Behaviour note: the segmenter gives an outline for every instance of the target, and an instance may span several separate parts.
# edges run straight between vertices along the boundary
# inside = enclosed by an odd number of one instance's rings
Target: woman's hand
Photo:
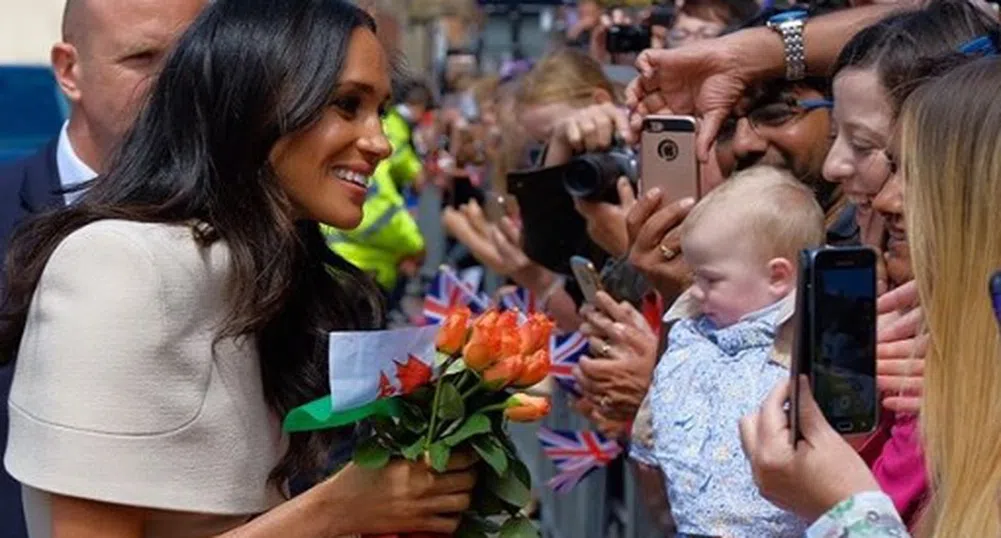
[[[574,370],[575,378],[581,389],[582,396],[590,401],[604,417],[613,420],[627,421],[632,420],[648,391],[657,358],[658,339],[642,314],[628,303],[616,303],[607,293],[601,292],[598,296],[596,305],[585,305],[580,311],[585,321],[580,330],[589,340],[591,357],[582,357]]]
[[[379,534],[417,532],[430,532],[451,535],[457,528],[461,515],[470,505],[470,493],[476,482],[475,473],[471,470],[477,459],[470,454],[457,454],[453,458],[446,472],[439,475],[423,462],[412,462],[396,459],[380,470],[369,470],[350,464],[336,475],[318,487],[328,488],[331,493],[331,502],[341,503],[337,510],[348,517],[353,524],[342,529],[344,534]]]
[[[928,335],[923,333],[923,312],[918,303],[917,282],[911,281],[880,297],[877,304],[879,317],[877,321],[877,384],[883,395],[883,406],[893,412],[916,415],[920,410],[923,387],[924,358],[928,349]]]
[[[740,422],[740,434],[744,451],[750,461],[755,482],[763,496],[771,502],[812,522],[849,497],[865,491],[879,491],[879,486],[863,460],[829,425],[816,403],[809,388],[809,383],[804,376],[800,382],[799,403],[800,411],[799,422],[804,439],[793,446],[790,440],[790,427],[784,405],[790,394],[792,383],[785,379],[768,395],[758,412],[743,418]]]
[[[738,32],[733,34],[672,49],[646,50],[639,55],[635,64],[641,75],[627,87],[627,105],[635,112],[630,119],[633,133],[640,131],[643,117],[652,114],[674,113],[699,115],[702,119],[697,133],[698,155],[701,161],[708,160],[711,146],[725,120],[753,81],[752,74],[747,71],[743,57],[760,45],[748,41],[763,37],[760,33]]]
[[[470,219],[469,214],[475,210],[462,209],[458,210],[447,206],[442,212],[442,224],[446,232],[468,248],[476,259],[495,272],[504,276],[510,268],[497,251],[488,233],[483,231],[479,224],[477,219]]]
[[[629,212],[636,200],[633,187],[626,177],[621,177],[616,184],[620,201],[618,205],[604,202],[591,202],[578,198],[574,198],[574,202],[577,212],[583,216],[587,224],[587,231],[590,238],[607,253],[617,258],[627,255],[630,246],[628,229],[626,219]]]
[[[657,187],[648,192],[633,205],[626,219],[630,246],[628,261],[641,272],[661,294],[667,304],[672,303],[691,282],[690,269],[684,261],[681,252],[680,226],[696,202],[691,198],[672,203],[668,203]],[[668,258],[669,253],[674,257]]]
[[[557,125],[549,139],[544,166],[549,167],[565,164],[576,154],[607,151],[613,146],[615,135],[619,135],[623,140],[632,142],[633,138],[626,113],[612,103],[593,105],[578,111]]]

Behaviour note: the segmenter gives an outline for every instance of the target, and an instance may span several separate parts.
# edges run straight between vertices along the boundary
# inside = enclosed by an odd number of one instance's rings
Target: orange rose
[[[502,357],[501,348],[501,335],[497,326],[501,315],[492,310],[482,315],[474,321],[472,331],[468,342],[463,349],[463,359],[467,367],[479,373],[484,370]]]
[[[497,326],[501,340],[501,357],[508,357],[520,355],[522,346],[521,337],[518,325],[518,312],[508,310],[499,315]]]
[[[540,313],[535,313],[521,327],[520,331],[521,337],[521,353],[526,356],[534,354],[537,351],[543,349],[549,349],[551,335],[554,325],[552,321],[545,315]]]
[[[551,361],[550,354],[548,349],[540,349],[533,354],[525,358],[525,364],[521,374],[512,384],[517,387],[530,387],[535,385],[542,381],[548,375],[551,365]]]
[[[437,335],[436,342],[436,347],[438,351],[449,355],[453,355],[460,351],[465,343],[468,330],[469,321],[472,314],[468,307],[462,306],[452,310],[440,328]]]
[[[519,355],[515,355],[506,358],[499,361],[483,372],[483,381],[490,390],[498,391],[511,384],[522,376],[525,365],[524,358]]]
[[[551,407],[548,398],[531,396],[519,393],[510,397],[508,401],[508,406],[504,413],[505,417],[514,422],[532,422],[540,420],[546,416],[549,412]]]

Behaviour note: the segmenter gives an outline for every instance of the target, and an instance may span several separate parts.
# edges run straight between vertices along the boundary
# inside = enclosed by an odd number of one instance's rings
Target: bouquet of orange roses
[[[423,457],[434,470],[444,471],[454,451],[473,451],[480,456],[480,479],[472,497],[472,507],[464,514],[456,537],[487,537],[499,534],[505,538],[537,537],[540,533],[521,511],[530,501],[530,475],[505,430],[506,421],[527,422],[540,420],[548,414],[551,405],[546,398],[531,396],[518,391],[538,384],[548,375],[550,367],[550,339],[554,324],[543,314],[525,316],[516,311],[488,311],[474,319],[468,308],[462,307],[452,311],[438,330],[435,342],[437,379],[426,376],[426,383],[393,397],[399,412],[368,417],[360,423],[362,435],[353,453],[353,461],[360,466],[379,469],[397,456],[414,461]]]

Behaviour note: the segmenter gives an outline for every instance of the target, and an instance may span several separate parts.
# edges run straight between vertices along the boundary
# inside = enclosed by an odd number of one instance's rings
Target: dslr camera
[[[634,187],[639,183],[639,162],[636,153],[627,145],[620,141],[616,141],[616,145],[607,152],[586,154],[575,157],[567,165],[564,176],[564,187],[571,196],[588,201],[596,202],[619,203],[619,198],[616,185],[619,178],[625,176]]]

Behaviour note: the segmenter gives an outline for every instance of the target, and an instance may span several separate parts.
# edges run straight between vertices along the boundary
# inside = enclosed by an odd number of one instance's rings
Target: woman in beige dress
[[[78,205],[44,217],[23,228],[13,241],[0,332],[0,357],[17,365],[10,401],[11,426],[5,466],[22,483],[31,538],[328,537],[413,531],[453,532],[475,481],[469,462],[458,457],[449,473],[434,474],[422,464],[394,463],[379,472],[349,466],[296,498],[287,499],[288,478],[315,473],[331,446],[330,434],[281,435],[280,420],[291,408],[328,393],[324,334],[331,330],[376,328],[383,323],[379,291],[364,276],[327,251],[316,223],[349,229],[360,224],[369,175],[391,149],[381,130],[380,113],[390,96],[389,61],[365,12],[342,0],[215,0],[183,36],[107,174],[94,181]]]

